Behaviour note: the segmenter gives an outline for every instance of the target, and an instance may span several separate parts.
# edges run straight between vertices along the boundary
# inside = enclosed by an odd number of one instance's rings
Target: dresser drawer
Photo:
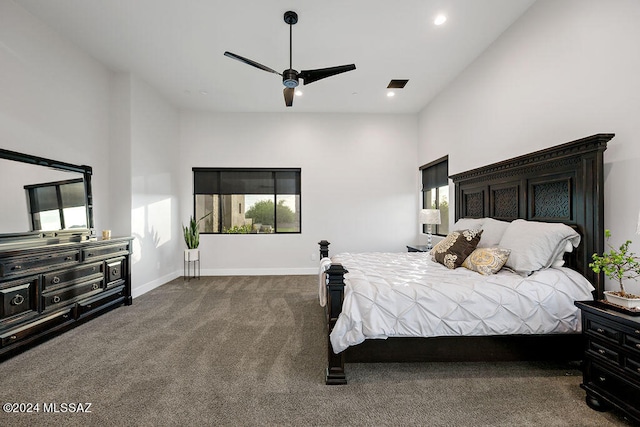
[[[640,381],[640,360],[637,360],[632,358],[626,357],[625,360],[625,366],[626,370],[630,372],[635,376],[636,380],[636,381]]]
[[[106,261],[106,274],[107,286],[111,286],[114,284],[119,282],[123,277],[124,258],[115,259]]]
[[[598,357],[603,358],[609,360],[614,363],[619,364],[620,362],[620,357],[618,352],[613,349],[608,348],[597,343],[593,341],[589,341],[588,348],[588,352],[594,354]]]
[[[595,335],[596,336],[611,340],[619,344],[621,340],[621,332],[617,329],[604,323],[605,322],[600,322],[591,318],[587,318],[587,332]]]
[[[640,333],[636,334],[634,332],[633,336],[632,334],[625,334],[624,339],[624,346],[632,351],[637,353],[639,359],[640,357]]]
[[[92,263],[94,264],[85,265],[76,268],[60,271],[49,273],[43,275],[43,290],[50,290],[61,287],[66,286],[66,285],[94,275],[102,275],[102,263]]]
[[[124,302],[124,286],[110,290],[88,299],[78,302],[76,316],[78,318],[88,313],[99,310],[106,307]]]
[[[606,369],[594,364],[591,368],[591,376],[588,382],[594,386],[608,398],[623,402],[631,408],[637,407],[638,402],[640,402],[640,388],[632,383],[623,378],[611,373]],[[637,408],[635,413],[637,417]]]
[[[21,314],[25,314],[31,312],[37,312],[37,301],[35,297],[38,283],[37,276],[22,280],[5,283],[0,286],[0,321]]]
[[[109,258],[120,255],[128,255],[127,244],[119,244],[117,245],[113,245],[97,247],[87,248],[83,249],[83,260],[90,261],[96,259],[102,259]]]
[[[31,322],[23,326],[12,329],[0,335],[0,341],[2,348],[35,336],[40,333],[46,332],[52,328],[63,324],[73,320],[70,313],[71,309],[69,309],[44,317],[34,322]]]
[[[9,277],[15,275],[23,275],[42,271],[54,266],[58,267],[63,266],[68,266],[79,262],[80,258],[80,252],[76,250],[77,251],[58,252],[35,256],[11,258],[4,259],[0,261],[0,276],[5,277]]]
[[[42,296],[42,309],[46,310],[65,305],[76,301],[80,298],[85,298],[103,291],[103,278],[99,278],[94,280],[63,288],[52,292],[48,292]]]

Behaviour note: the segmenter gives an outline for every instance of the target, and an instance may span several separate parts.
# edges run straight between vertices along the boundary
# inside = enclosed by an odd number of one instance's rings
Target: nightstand
[[[604,411],[615,406],[633,418],[636,422],[640,422],[640,317],[629,315],[607,308],[606,304],[596,301],[574,302],[582,313],[582,333],[584,340],[583,382],[581,386],[586,392],[586,402],[593,410]]]
[[[428,249],[426,245],[406,245],[408,252],[427,252],[431,250],[429,249]]]

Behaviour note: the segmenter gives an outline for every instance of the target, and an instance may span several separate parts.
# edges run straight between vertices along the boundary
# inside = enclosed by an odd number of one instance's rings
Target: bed
[[[588,269],[591,254],[604,249],[603,153],[614,134],[597,134],[547,149],[450,176],[455,186],[455,225],[450,228],[453,233],[433,253],[361,254],[342,253],[329,259],[329,241],[321,240],[320,299],[325,308],[328,331],[326,384],[346,384],[345,362],[378,362],[579,359],[582,351],[579,312],[573,305],[574,300],[601,299],[604,278]],[[505,268],[482,274],[465,267],[451,268],[443,258],[451,256],[451,244],[463,243],[464,257],[478,259],[477,254],[507,249]],[[530,257],[531,248],[540,246],[536,256]]]

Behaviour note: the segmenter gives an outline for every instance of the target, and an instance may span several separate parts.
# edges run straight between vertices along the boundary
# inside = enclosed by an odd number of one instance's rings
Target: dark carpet
[[[619,412],[598,413],[587,407],[577,364],[525,362],[468,363],[347,364],[348,386],[324,386],[326,341],[323,309],[317,304],[317,278],[313,276],[256,276],[248,277],[205,277],[185,282],[180,278],[135,299],[131,307],[122,307],[1,363],[0,368],[0,403],[15,402],[39,404],[39,413],[0,413],[0,426],[75,425],[177,426],[182,425],[304,426],[308,425],[407,426],[604,426],[629,425]],[[90,412],[62,412],[63,404],[91,403]]]

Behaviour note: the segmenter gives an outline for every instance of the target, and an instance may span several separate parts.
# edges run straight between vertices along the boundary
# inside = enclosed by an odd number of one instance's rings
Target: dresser
[[[52,244],[42,243],[23,245],[0,245],[0,361],[55,334],[76,326],[116,307],[132,304],[130,262],[132,237],[105,240],[90,240]]]
[[[575,305],[582,310],[582,332],[584,340],[583,381],[581,386],[586,392],[586,402],[593,409],[603,411],[615,406],[640,423],[640,317],[627,314],[608,308],[604,303],[595,301],[575,302]]]

